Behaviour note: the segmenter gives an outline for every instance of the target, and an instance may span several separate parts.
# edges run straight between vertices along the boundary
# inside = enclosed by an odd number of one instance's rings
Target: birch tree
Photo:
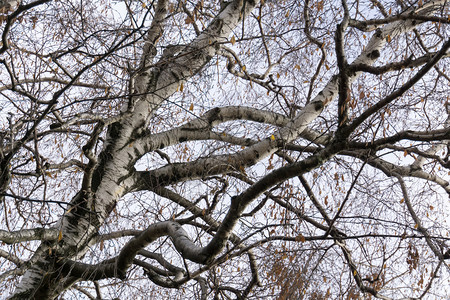
[[[447,1],[380,1],[376,0],[338,1],[175,0],[131,1],[32,0],[0,2],[0,19],[2,31],[0,82],[0,294],[11,299],[230,299],[276,299],[445,298],[450,291],[449,274],[450,167],[449,8]]]

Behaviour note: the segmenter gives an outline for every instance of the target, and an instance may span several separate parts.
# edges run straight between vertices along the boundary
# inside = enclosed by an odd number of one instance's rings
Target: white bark
[[[205,31],[191,43],[180,57],[161,69],[142,70],[134,80],[138,91],[144,91],[141,87],[145,87],[145,95],[138,96],[120,123],[114,123],[110,128],[98,165],[92,174],[93,182],[85,182],[87,190],[81,191],[72,201],[73,209],[69,210],[62,219],[59,225],[63,233],[63,237],[52,250],[52,255],[76,258],[82,256],[90,241],[109,214],[117,202],[134,184],[132,165],[138,158],[136,154],[137,150],[132,144],[136,134],[135,129],[143,130],[155,110],[162,102],[173,94],[182,80],[186,80],[201,70],[204,65],[212,58],[216,50],[216,43],[225,40],[241,20],[242,16],[248,15],[258,1],[245,1],[245,7],[243,0],[230,3],[212,22]],[[51,281],[46,285],[42,285],[41,281],[51,260],[47,255],[41,256],[37,264],[27,271],[12,298],[36,297],[41,298],[53,298],[63,290],[73,283],[73,279]],[[158,20],[164,12],[166,1],[160,0],[158,4],[156,26],[162,25]],[[147,47],[146,51],[151,51],[151,47]],[[148,60],[144,58],[144,67]],[[150,54],[144,52],[144,57]]]
[[[173,183],[182,180],[197,179],[202,176],[222,173],[232,171],[240,170],[241,167],[246,167],[255,163],[271,155],[279,149],[280,143],[289,143],[300,137],[310,123],[318,117],[325,107],[329,105],[338,94],[339,87],[337,77],[334,77],[325,87],[310,103],[305,106],[295,118],[274,134],[275,140],[269,136],[265,139],[235,154],[216,156],[198,160],[190,163],[169,165],[153,171],[142,173],[143,179],[151,189],[154,184]],[[365,49],[351,65],[371,65],[380,57],[382,48],[387,42],[388,35],[391,39],[405,32],[413,30],[419,23],[417,20],[400,20],[387,25],[376,32],[369,41]],[[441,5],[445,1],[434,1],[426,4],[416,12],[419,13],[429,13]],[[356,72],[348,77],[349,84],[355,81],[362,72]],[[176,133],[172,138],[167,136],[166,140],[169,145],[175,142]],[[141,183],[139,188],[145,188],[145,183]]]
[[[173,183],[183,180],[195,179],[207,175],[238,170],[240,166],[248,166],[268,156],[278,150],[276,142],[269,137],[264,140],[236,154],[213,157],[198,160],[192,163],[177,165],[170,165],[148,173],[147,182],[150,188],[155,184]],[[203,250],[210,259],[219,253],[225,245],[225,241],[229,238],[237,221],[247,205],[264,191],[279,182],[291,177],[300,175],[322,163],[340,150],[333,144],[334,149],[328,148],[317,155],[301,162],[272,172],[233,200],[230,208],[220,228],[209,244]],[[286,142],[290,142],[298,138],[307,127],[338,94],[338,81],[335,76],[327,85],[310,103],[306,105],[299,115],[276,134],[276,138]],[[412,30],[417,25],[416,21],[407,20],[395,22],[386,26],[377,32],[370,40],[366,48],[352,64],[372,65],[380,55],[380,51],[387,41],[387,37],[393,38],[405,32]],[[442,1],[427,3],[417,13],[430,12]],[[428,174],[419,174],[431,180],[438,182],[445,188],[448,183],[439,181],[436,176]],[[348,76],[349,85],[361,74],[360,72]]]
[[[244,108],[223,108],[216,112],[210,112],[211,121],[195,120],[176,129],[155,135],[145,134],[145,130],[153,114],[160,104],[176,92],[179,85],[200,71],[216,53],[220,42],[225,41],[244,16],[249,14],[257,2],[237,0],[230,3],[197,38],[184,48],[174,60],[148,69],[152,62],[155,41],[162,31],[167,1],[159,0],[156,15],[147,37],[140,68],[133,80],[133,87],[136,94],[124,110],[121,119],[109,126],[108,134],[98,161],[91,160],[91,169],[84,179],[82,189],[72,201],[72,205],[58,225],[63,235],[61,240],[48,246],[43,244],[33,258],[36,263],[26,272],[12,299],[29,298],[52,299],[78,279],[85,277],[108,276],[118,270],[121,278],[131,264],[135,254],[162,234],[171,236],[176,248],[183,257],[203,264],[212,261],[223,249],[238,219],[248,204],[271,186],[283,180],[303,173],[316,167],[340,150],[327,148],[303,161],[269,174],[233,200],[229,211],[211,242],[204,248],[197,247],[178,224],[171,222],[155,224],[133,239],[126,245],[115,264],[104,266],[86,266],[66,259],[67,266],[73,267],[75,277],[64,278],[71,270],[62,275],[53,275],[52,262],[61,257],[75,260],[84,254],[89,244],[95,242],[94,236],[103,224],[119,199],[133,189],[153,189],[158,186],[239,170],[262,160],[279,150],[282,146],[304,136],[311,139],[315,134],[306,129],[339,94],[338,77],[334,77],[318,95],[299,112],[290,122],[276,114]],[[188,140],[211,137],[211,128],[219,123],[236,119],[258,121],[283,127],[275,133],[235,154],[214,156],[183,164],[173,164],[148,172],[135,172],[134,163],[149,151],[163,148],[177,143],[182,139]],[[410,31],[420,22],[416,20],[399,20],[381,28],[371,38],[365,49],[351,65],[372,65],[380,55],[388,37],[392,39],[405,32]],[[425,14],[442,5],[446,1],[433,1],[424,4],[416,13]],[[360,76],[360,72],[348,75],[348,84],[353,82]],[[421,176],[418,171],[408,170],[406,173]],[[4,235],[5,240],[24,237]],[[76,268],[83,270],[79,275]]]
[[[58,237],[58,232],[60,232],[56,229],[34,228],[36,229],[24,229],[17,231],[10,231],[0,230],[0,241],[1,241],[7,244],[12,244],[26,241],[39,240],[46,241],[56,240]]]

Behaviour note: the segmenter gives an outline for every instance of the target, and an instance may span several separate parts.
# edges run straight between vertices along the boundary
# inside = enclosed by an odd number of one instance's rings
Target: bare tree
[[[445,298],[449,292],[450,149],[449,8],[447,1],[266,1],[184,1],[34,0],[28,1],[0,1],[2,32],[0,83],[0,242],[0,293],[13,299],[107,299],[116,298],[187,299],[271,298],[276,299],[324,299],[373,297],[383,299]]]

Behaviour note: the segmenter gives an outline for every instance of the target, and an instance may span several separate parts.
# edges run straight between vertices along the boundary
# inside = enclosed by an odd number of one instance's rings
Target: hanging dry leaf
[[[234,35],[233,35],[230,40],[230,41],[233,46],[236,42],[236,39]]]

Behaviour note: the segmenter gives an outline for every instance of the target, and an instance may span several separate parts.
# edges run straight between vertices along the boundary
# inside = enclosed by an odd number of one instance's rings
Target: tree
[[[449,250],[450,172],[449,7],[446,1],[257,1],[249,0],[217,1],[113,1],[0,1],[2,29],[1,64],[0,192],[1,212],[0,249],[1,293],[13,299],[54,299],[59,297],[101,299],[138,297],[220,299],[236,298],[313,299],[374,297],[384,299],[431,296],[444,299],[449,292]]]

